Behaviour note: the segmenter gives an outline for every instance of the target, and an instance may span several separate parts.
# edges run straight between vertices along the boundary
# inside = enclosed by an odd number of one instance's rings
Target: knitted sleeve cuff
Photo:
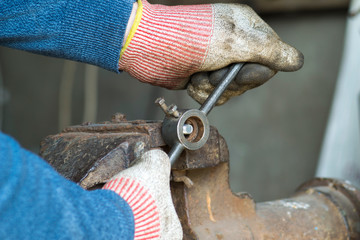
[[[58,0],[54,1],[42,0],[15,0],[13,1],[1,1],[0,6],[1,17],[0,24],[0,45],[27,51],[44,55],[73,60],[92,64],[113,71],[118,72],[118,63],[123,40],[127,25],[135,0]]]
[[[119,72],[118,67],[118,63],[123,40],[128,20],[135,0],[73,0],[67,2],[61,26],[61,35],[57,48],[53,51],[57,51],[56,56],[93,64],[111,71]]]

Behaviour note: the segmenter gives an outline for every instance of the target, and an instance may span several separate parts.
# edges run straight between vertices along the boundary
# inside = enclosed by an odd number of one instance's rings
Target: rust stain
[[[216,221],[213,216],[211,208],[211,198],[209,193],[207,190],[206,199],[207,203],[207,207],[209,215],[209,219],[213,222],[217,222]]]
[[[223,235],[221,234],[216,234],[217,239],[220,240],[224,239]]]

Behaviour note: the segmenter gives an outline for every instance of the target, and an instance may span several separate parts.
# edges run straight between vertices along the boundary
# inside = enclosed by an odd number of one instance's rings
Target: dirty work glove
[[[170,162],[166,153],[160,150],[150,150],[142,155],[140,159],[131,167],[121,172],[112,178],[108,183],[104,185],[103,189],[108,189],[114,191],[124,199],[129,205],[134,213],[135,229],[134,239],[160,239],[173,240],[182,239],[182,229],[173,205],[170,192]]]
[[[217,101],[216,105],[221,105],[228,101],[232,97],[240,95],[247,91],[251,89],[259,86],[263,84],[276,74],[277,72],[263,65],[254,63],[245,63],[244,65],[233,81],[232,81],[224,92]],[[229,73],[230,67],[225,67],[218,70],[207,72],[201,72],[193,74],[187,87],[187,91],[190,96],[196,100],[200,104],[204,103],[208,96],[212,93],[214,89],[221,81],[225,75],[228,71]]]
[[[260,64],[267,67],[272,74],[278,71],[296,71],[303,65],[303,55],[295,49],[281,41],[275,32],[248,6],[239,4],[215,4],[176,6],[152,5],[145,0],[139,1],[135,19],[130,32],[121,52],[119,64],[119,69],[127,71],[133,76],[141,81],[172,89],[180,89],[185,87],[191,75],[197,72],[218,70],[234,62],[251,62]]]

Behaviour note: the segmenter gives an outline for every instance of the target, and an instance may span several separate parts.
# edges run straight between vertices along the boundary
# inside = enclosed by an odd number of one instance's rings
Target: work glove
[[[198,72],[205,72],[217,70],[236,62],[245,62],[254,64],[244,67],[239,74],[239,78],[244,78],[248,89],[272,77],[278,71],[296,71],[303,65],[303,55],[294,48],[281,41],[278,35],[248,6],[239,4],[209,4],[199,5],[169,6],[150,4],[145,0],[138,0],[138,6],[134,22],[122,50],[118,68],[128,72],[133,76],[141,81],[171,89],[183,89],[188,85],[188,91],[191,96],[201,103],[216,82],[200,80],[196,77],[188,84],[191,75]],[[228,96],[240,94],[245,90],[242,82],[237,86],[233,85],[233,91]],[[254,81],[258,83],[250,85],[249,81]]]
[[[276,71],[269,68],[263,65],[254,63],[246,63],[235,77],[235,78],[229,85],[217,101],[216,105],[221,105],[228,101],[232,97],[240,95],[248,90],[259,86],[263,84],[276,74]],[[212,93],[214,89],[221,81],[227,72],[228,73],[230,71],[230,67],[225,67],[215,71],[194,73],[191,77],[191,79],[187,87],[187,91],[189,95],[199,103],[202,104],[208,97]]]
[[[135,224],[135,230],[134,239],[153,239],[176,240],[182,240],[182,229],[171,198],[170,187],[170,162],[166,153],[158,149],[154,149],[146,152],[136,161],[134,165],[116,175],[108,182],[104,185],[103,189],[108,189],[114,191],[126,201],[133,211]]]

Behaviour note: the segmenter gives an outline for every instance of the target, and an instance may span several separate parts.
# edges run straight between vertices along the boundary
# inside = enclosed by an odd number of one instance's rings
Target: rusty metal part
[[[202,147],[206,142],[208,138],[210,129],[208,119],[203,113],[198,110],[194,109],[190,109],[181,114],[179,118],[165,117],[162,127],[162,135],[164,140],[168,145],[173,146],[176,142],[180,142],[186,149],[196,150]],[[194,128],[190,135],[185,135],[183,131],[185,125],[190,125]]]
[[[165,99],[160,97],[155,100],[155,102],[156,104],[160,106],[160,107],[167,116],[172,116],[176,118],[178,118],[180,115],[179,111],[177,110],[177,106],[173,104],[169,106],[166,105],[165,100]]]
[[[360,202],[360,197],[353,202],[335,188],[328,186],[319,189],[317,185],[309,185],[306,190],[300,190],[291,198],[255,204],[252,198],[245,194],[235,194],[231,192],[228,182],[228,163],[224,162],[212,168],[191,170],[185,175],[194,183],[190,189],[180,183],[172,183],[172,190],[174,202],[185,231],[185,239],[337,239],[359,239],[360,235],[358,227],[360,221],[359,216],[360,212],[356,210]]]
[[[166,143],[172,147],[168,154],[171,165],[174,165],[177,160],[184,149],[196,150],[202,147],[208,139],[209,131],[209,124],[206,115],[208,115],[226,89],[235,78],[244,65],[244,63],[235,63],[230,66],[229,69],[202,105],[199,110],[193,109],[188,110],[181,114],[178,111],[175,116],[172,112],[177,111],[177,107],[173,104],[171,114],[166,114],[163,124],[162,135]],[[192,135],[186,137],[183,132],[183,126],[187,123],[192,125],[199,131],[194,131]],[[158,98],[155,103],[159,104],[162,109],[164,109],[165,101],[163,98]],[[169,111],[163,110],[167,113]]]
[[[134,150],[139,142],[143,142],[145,150],[161,146],[165,146],[161,136],[161,127],[162,123],[157,121],[150,122],[140,121],[126,121],[124,115],[118,114],[113,117],[113,122],[108,122],[97,124],[92,124],[88,123],[84,125],[75,126],[64,129],[62,133],[55,135],[49,136],[41,142],[40,155],[50,163],[60,174],[69,179],[80,184],[83,188],[89,188],[104,182],[120,171],[127,168],[135,158],[134,154]]]
[[[171,165],[174,165],[176,161],[181,154],[184,149],[196,150],[202,147],[206,142],[208,140],[210,127],[208,120],[206,116],[202,111],[195,109],[191,109],[189,110],[183,111],[175,117],[170,115],[166,115],[163,123],[161,132],[164,140],[167,144],[172,147],[168,154]],[[193,131],[189,134],[184,134],[184,127],[188,125],[192,127]]]
[[[52,165],[60,174],[87,189],[106,182],[110,178],[121,170],[128,168],[131,163],[135,160],[134,150],[137,143],[143,142],[145,150],[152,148],[163,147],[166,151],[167,147],[161,135],[162,122],[158,121],[126,121],[125,115],[117,114],[112,117],[112,122],[106,122],[98,124],[87,123],[82,125],[74,126],[64,129],[60,134],[47,136],[41,143],[40,150],[40,155]],[[215,129],[211,128],[210,133],[210,137],[205,145],[207,149],[212,149],[213,156],[206,159],[206,161],[195,161],[205,153],[202,148],[197,151],[193,151],[189,154],[182,154],[181,161],[173,166],[174,169],[183,170],[195,168],[208,167],[214,166],[220,162],[215,156],[220,154],[219,143],[221,147],[224,141]],[[118,155],[114,159],[114,153]]]
[[[337,239],[360,239],[360,192],[349,183],[331,179],[315,179],[302,185],[291,198],[255,204],[251,196],[246,193],[233,194],[228,184],[229,162],[229,156],[226,143],[215,128],[211,127],[209,140],[203,147],[195,151],[185,150],[172,168],[172,175],[171,190],[174,204],[183,227],[184,239]],[[128,168],[135,158],[137,146],[141,145],[145,150],[158,147],[168,150],[161,137],[161,122],[129,121],[119,122],[115,123],[91,124],[83,126],[77,126],[66,129],[60,134],[47,137],[41,144],[41,156],[47,160],[62,174],[87,189],[91,189],[101,186],[108,179],[122,169]]]

